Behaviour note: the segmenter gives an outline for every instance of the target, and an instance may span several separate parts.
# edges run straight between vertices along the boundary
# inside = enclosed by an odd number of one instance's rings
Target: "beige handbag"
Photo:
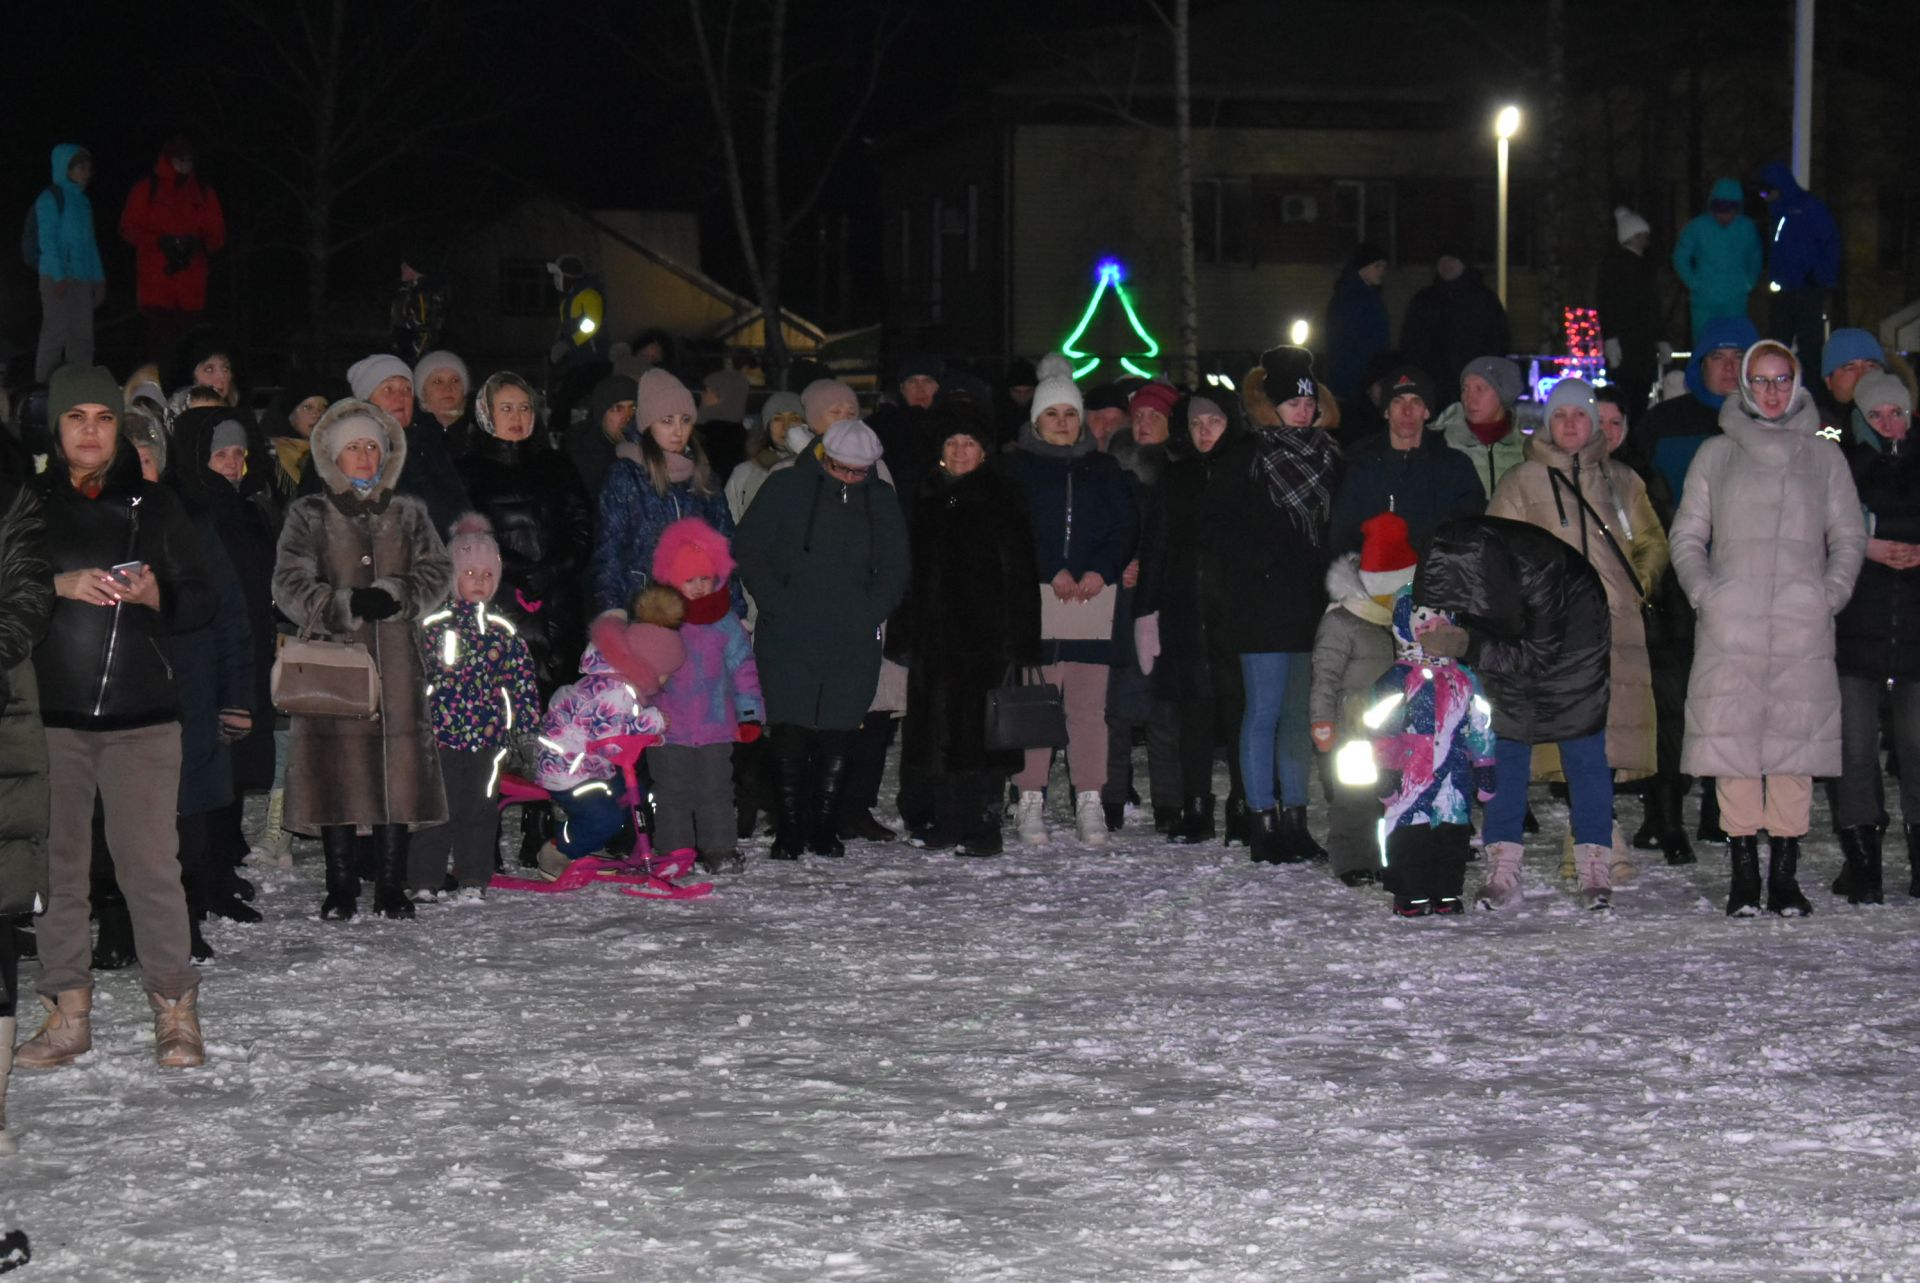
[[[379,715],[381,686],[379,672],[366,647],[358,642],[317,641],[309,638],[310,624],[296,637],[282,636],[270,677],[270,697],[275,708],[292,716],[368,719]]]

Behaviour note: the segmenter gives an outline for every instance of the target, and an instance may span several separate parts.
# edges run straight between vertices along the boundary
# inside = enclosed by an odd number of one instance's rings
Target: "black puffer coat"
[[[1840,674],[1881,680],[1920,678],[1920,569],[1897,570],[1868,559],[1863,563],[1852,597],[1836,618],[1836,660]],[[1871,514],[1871,537],[1907,543],[1920,543],[1920,442],[1887,443],[1876,436],[1867,441],[1858,431],[1843,446],[1861,503]]]
[[[572,460],[531,437],[523,441],[505,441],[484,430],[484,424],[457,465],[474,507],[491,521],[501,554],[503,576],[494,601],[526,642],[543,696],[573,678],[586,642],[585,570],[593,551],[593,509],[586,488]]]
[[[1158,613],[1161,650],[1150,678],[1155,698],[1171,701],[1206,699],[1224,693],[1214,690],[1209,652],[1232,652],[1230,619],[1237,606],[1232,545],[1227,541],[1228,527],[1221,519],[1227,491],[1236,487],[1251,458],[1245,431],[1232,425],[1211,452],[1181,458],[1166,467],[1148,505],[1140,553],[1141,570],[1133,607],[1136,618]]]
[[[0,443],[0,676],[5,688],[0,695],[0,917],[32,913],[37,896],[43,906],[48,891],[46,845],[49,818],[48,765],[31,654],[46,628],[54,601],[51,572],[44,557],[44,530],[38,496],[24,484],[25,470],[9,443]]]
[[[1265,433],[1313,432],[1317,429],[1266,428],[1247,431],[1232,443],[1223,440],[1213,453],[1231,450],[1220,460],[1224,471],[1213,491],[1219,502],[1208,518],[1220,525],[1213,537],[1234,604],[1226,620],[1228,646],[1237,653],[1311,652],[1327,602],[1325,579],[1330,557],[1324,528],[1317,543],[1275,502],[1257,463]],[[1323,480],[1331,492],[1339,485],[1337,453]]]
[[[986,693],[1003,684],[1009,664],[1037,664],[1040,658],[1039,615],[1033,547],[1022,488],[991,461],[957,480],[937,469],[925,478],[915,504],[911,541],[913,590],[903,614],[912,654],[902,763],[928,773],[1019,769],[1021,753],[990,754],[984,743]]]
[[[236,574],[250,639],[252,700],[230,706],[250,708],[254,719],[251,732],[231,747],[234,788],[246,793],[272,787],[275,766],[274,715],[270,695],[270,676],[276,645],[276,619],[271,590],[279,523],[273,483],[274,468],[263,437],[246,416],[227,409],[207,408],[186,411],[176,421],[168,480],[191,512],[203,514],[211,523]],[[240,422],[248,434],[248,457],[246,471],[238,488],[207,467],[213,430],[228,420]]]
[[[1492,703],[1495,735],[1528,744],[1557,743],[1605,731],[1609,704],[1611,635],[1609,606],[1602,579],[1578,550],[1533,525],[1500,518],[1477,517],[1449,522],[1438,528],[1417,573],[1412,595],[1416,603],[1452,612],[1471,640],[1464,662],[1475,671]]]
[[[54,575],[89,567],[104,570],[128,561],[144,561],[159,578],[161,609],[134,605],[96,606],[65,598],[56,599],[45,638],[33,654],[45,725],[93,731],[143,728],[177,720],[180,712],[172,664],[173,635],[198,629],[211,620],[219,599],[203,565],[198,535],[180,501],[168,488],[143,481],[136,452],[124,443],[117,449],[98,497],[89,499],[74,487],[56,438],[53,455],[38,484],[47,526],[46,555]]]

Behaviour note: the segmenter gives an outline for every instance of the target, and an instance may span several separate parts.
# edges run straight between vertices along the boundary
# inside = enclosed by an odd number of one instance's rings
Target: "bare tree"
[[[706,0],[687,0],[698,66],[718,134],[724,175],[735,231],[764,323],[766,364],[770,371],[784,372],[788,359],[781,317],[781,289],[789,243],[826,194],[838,161],[856,133],[875,94],[888,48],[906,26],[906,13],[885,10],[872,22],[851,94],[837,94],[843,115],[824,154],[816,158],[814,180],[790,195],[782,180],[782,126],[794,85],[809,72],[826,69],[819,64],[792,68],[789,62],[789,0],[727,0],[710,12]],[[757,194],[748,170],[755,141],[758,145]],[[737,107],[758,99],[758,113],[741,113]]]
[[[305,260],[309,351],[318,368],[327,358],[332,265],[339,254],[363,242],[389,233],[423,212],[417,204],[379,200],[376,185],[460,132],[501,118],[508,100],[467,70],[456,56],[456,36],[473,30],[474,11],[449,0],[428,0],[403,8],[341,0],[225,0],[231,12],[261,34],[259,63],[229,71],[245,85],[263,89],[269,121],[288,125],[284,132],[255,123],[247,132],[260,141],[241,149],[241,159],[282,190],[296,209],[295,229],[285,242]],[[350,221],[340,218],[344,206],[354,211]]]

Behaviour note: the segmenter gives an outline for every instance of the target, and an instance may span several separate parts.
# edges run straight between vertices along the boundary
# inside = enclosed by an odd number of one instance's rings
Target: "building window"
[[[543,317],[548,315],[555,305],[544,260],[536,258],[501,258],[498,264],[498,313],[504,317]]]
[[[1252,261],[1251,212],[1252,208],[1252,181],[1244,178],[1207,178],[1195,181],[1193,188],[1194,233],[1196,262],[1203,264],[1250,265]]]

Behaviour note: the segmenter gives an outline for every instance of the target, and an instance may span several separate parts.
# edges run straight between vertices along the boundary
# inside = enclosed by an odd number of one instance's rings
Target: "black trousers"
[[[1465,868],[1470,850],[1471,826],[1463,824],[1406,824],[1392,830],[1387,839],[1386,887],[1396,896],[1432,900],[1461,896],[1464,884]]]

